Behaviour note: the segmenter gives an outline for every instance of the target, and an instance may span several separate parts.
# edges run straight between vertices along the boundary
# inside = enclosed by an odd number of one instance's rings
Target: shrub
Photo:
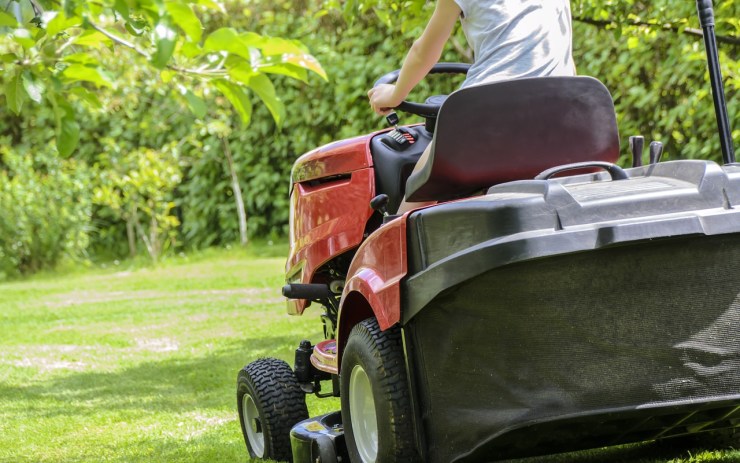
[[[90,198],[88,189],[89,175],[84,166],[72,160],[62,160],[50,153],[21,154],[7,147],[1,147],[0,155],[0,279],[26,274],[54,267],[63,257],[82,257],[88,245],[88,236],[90,229]]]

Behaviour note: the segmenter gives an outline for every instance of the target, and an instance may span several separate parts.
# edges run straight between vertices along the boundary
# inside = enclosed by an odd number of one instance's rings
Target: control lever
[[[386,194],[379,194],[370,200],[370,205],[372,209],[381,213],[383,218],[383,225],[399,217],[399,215],[393,215],[388,213],[387,208],[389,201],[389,196]]]
[[[397,152],[404,151],[416,142],[416,140],[413,135],[406,128],[395,128],[379,139],[385,145]]]
[[[644,148],[644,141],[645,141],[643,136],[630,136],[629,139],[629,147],[632,154],[632,167],[638,167],[642,166],[642,159]]]
[[[327,284],[286,284],[282,289],[282,295],[289,299],[304,299],[310,301],[320,301],[331,297],[331,293]]]
[[[663,152],[664,148],[662,143],[658,141],[652,141],[649,147],[649,159],[651,165],[660,162]]]
[[[389,215],[387,211],[387,206],[389,202],[389,196],[386,194],[380,194],[371,199],[370,203],[370,207],[374,210],[379,212],[385,217]]]

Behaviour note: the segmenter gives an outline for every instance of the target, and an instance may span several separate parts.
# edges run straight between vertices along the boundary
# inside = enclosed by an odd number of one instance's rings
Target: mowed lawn
[[[302,317],[288,317],[280,290],[283,283],[284,247],[262,247],[250,250],[212,251],[192,257],[176,257],[155,268],[128,269],[125,264],[110,268],[78,271],[65,275],[48,275],[0,285],[0,462],[249,462],[236,415],[235,383],[238,370],[249,361],[262,356],[276,356],[292,363],[293,352],[300,339],[321,340],[321,326],[316,307]],[[732,445],[733,441],[709,444],[710,451],[685,445],[647,444],[528,460],[533,463],[568,462],[588,463],[605,462],[740,462],[740,451],[710,449]],[[310,397],[309,410],[316,415],[338,407],[336,399],[323,401]]]
[[[0,285],[0,462],[242,462],[248,460],[236,414],[236,376],[241,367],[259,356],[276,356],[292,363],[293,352],[302,338],[319,341],[323,333],[316,309],[303,317],[288,317],[281,293],[284,258],[258,257],[236,250],[201,255],[194,260],[177,258],[151,269],[126,270],[121,268],[85,272],[66,276],[49,276]],[[312,412],[326,412],[337,404],[309,400]]]

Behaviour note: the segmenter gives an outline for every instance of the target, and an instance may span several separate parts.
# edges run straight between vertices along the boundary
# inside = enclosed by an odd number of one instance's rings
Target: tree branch
[[[661,29],[698,37],[703,37],[703,30],[692,28],[682,28],[669,24],[656,24],[640,21],[630,22],[625,25],[630,26],[655,27],[661,28]],[[574,21],[595,26],[601,28],[615,27],[619,24],[615,21],[603,20],[598,20],[590,18],[580,17],[573,17]],[[718,43],[722,43],[734,46],[740,46],[740,38],[731,36],[723,36],[717,35],[716,38]]]
[[[134,44],[108,31],[102,27],[94,23],[88,19],[84,20],[89,26],[114,42],[120,45],[131,49],[140,55],[148,59],[152,59],[149,53],[139,48]]]
[[[30,3],[34,12],[35,16],[40,17],[41,15],[44,11],[43,7],[35,0],[29,0]]]
[[[120,45],[131,49],[148,60],[151,59],[151,55],[146,51],[138,47],[133,43],[126,40],[116,35],[87,19],[86,22],[90,27],[102,34],[114,42]],[[226,71],[218,68],[202,70],[184,68],[174,65],[167,64],[166,67],[174,71],[186,74],[211,77],[216,76],[226,75]]]
[[[247,227],[247,217],[241,189],[236,171],[232,154],[227,137],[222,138],[224,149],[224,153],[227,160],[229,172],[232,182],[232,190],[236,204],[239,228],[240,232],[240,242],[242,246],[246,246],[248,242]]]

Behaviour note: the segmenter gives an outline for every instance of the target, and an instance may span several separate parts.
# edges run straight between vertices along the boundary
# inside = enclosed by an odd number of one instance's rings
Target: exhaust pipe
[[[708,63],[710,78],[720,140],[724,164],[734,163],[735,159],[733,143],[725,97],[716,38],[714,16],[712,0],[697,0],[697,8],[703,33]]]

